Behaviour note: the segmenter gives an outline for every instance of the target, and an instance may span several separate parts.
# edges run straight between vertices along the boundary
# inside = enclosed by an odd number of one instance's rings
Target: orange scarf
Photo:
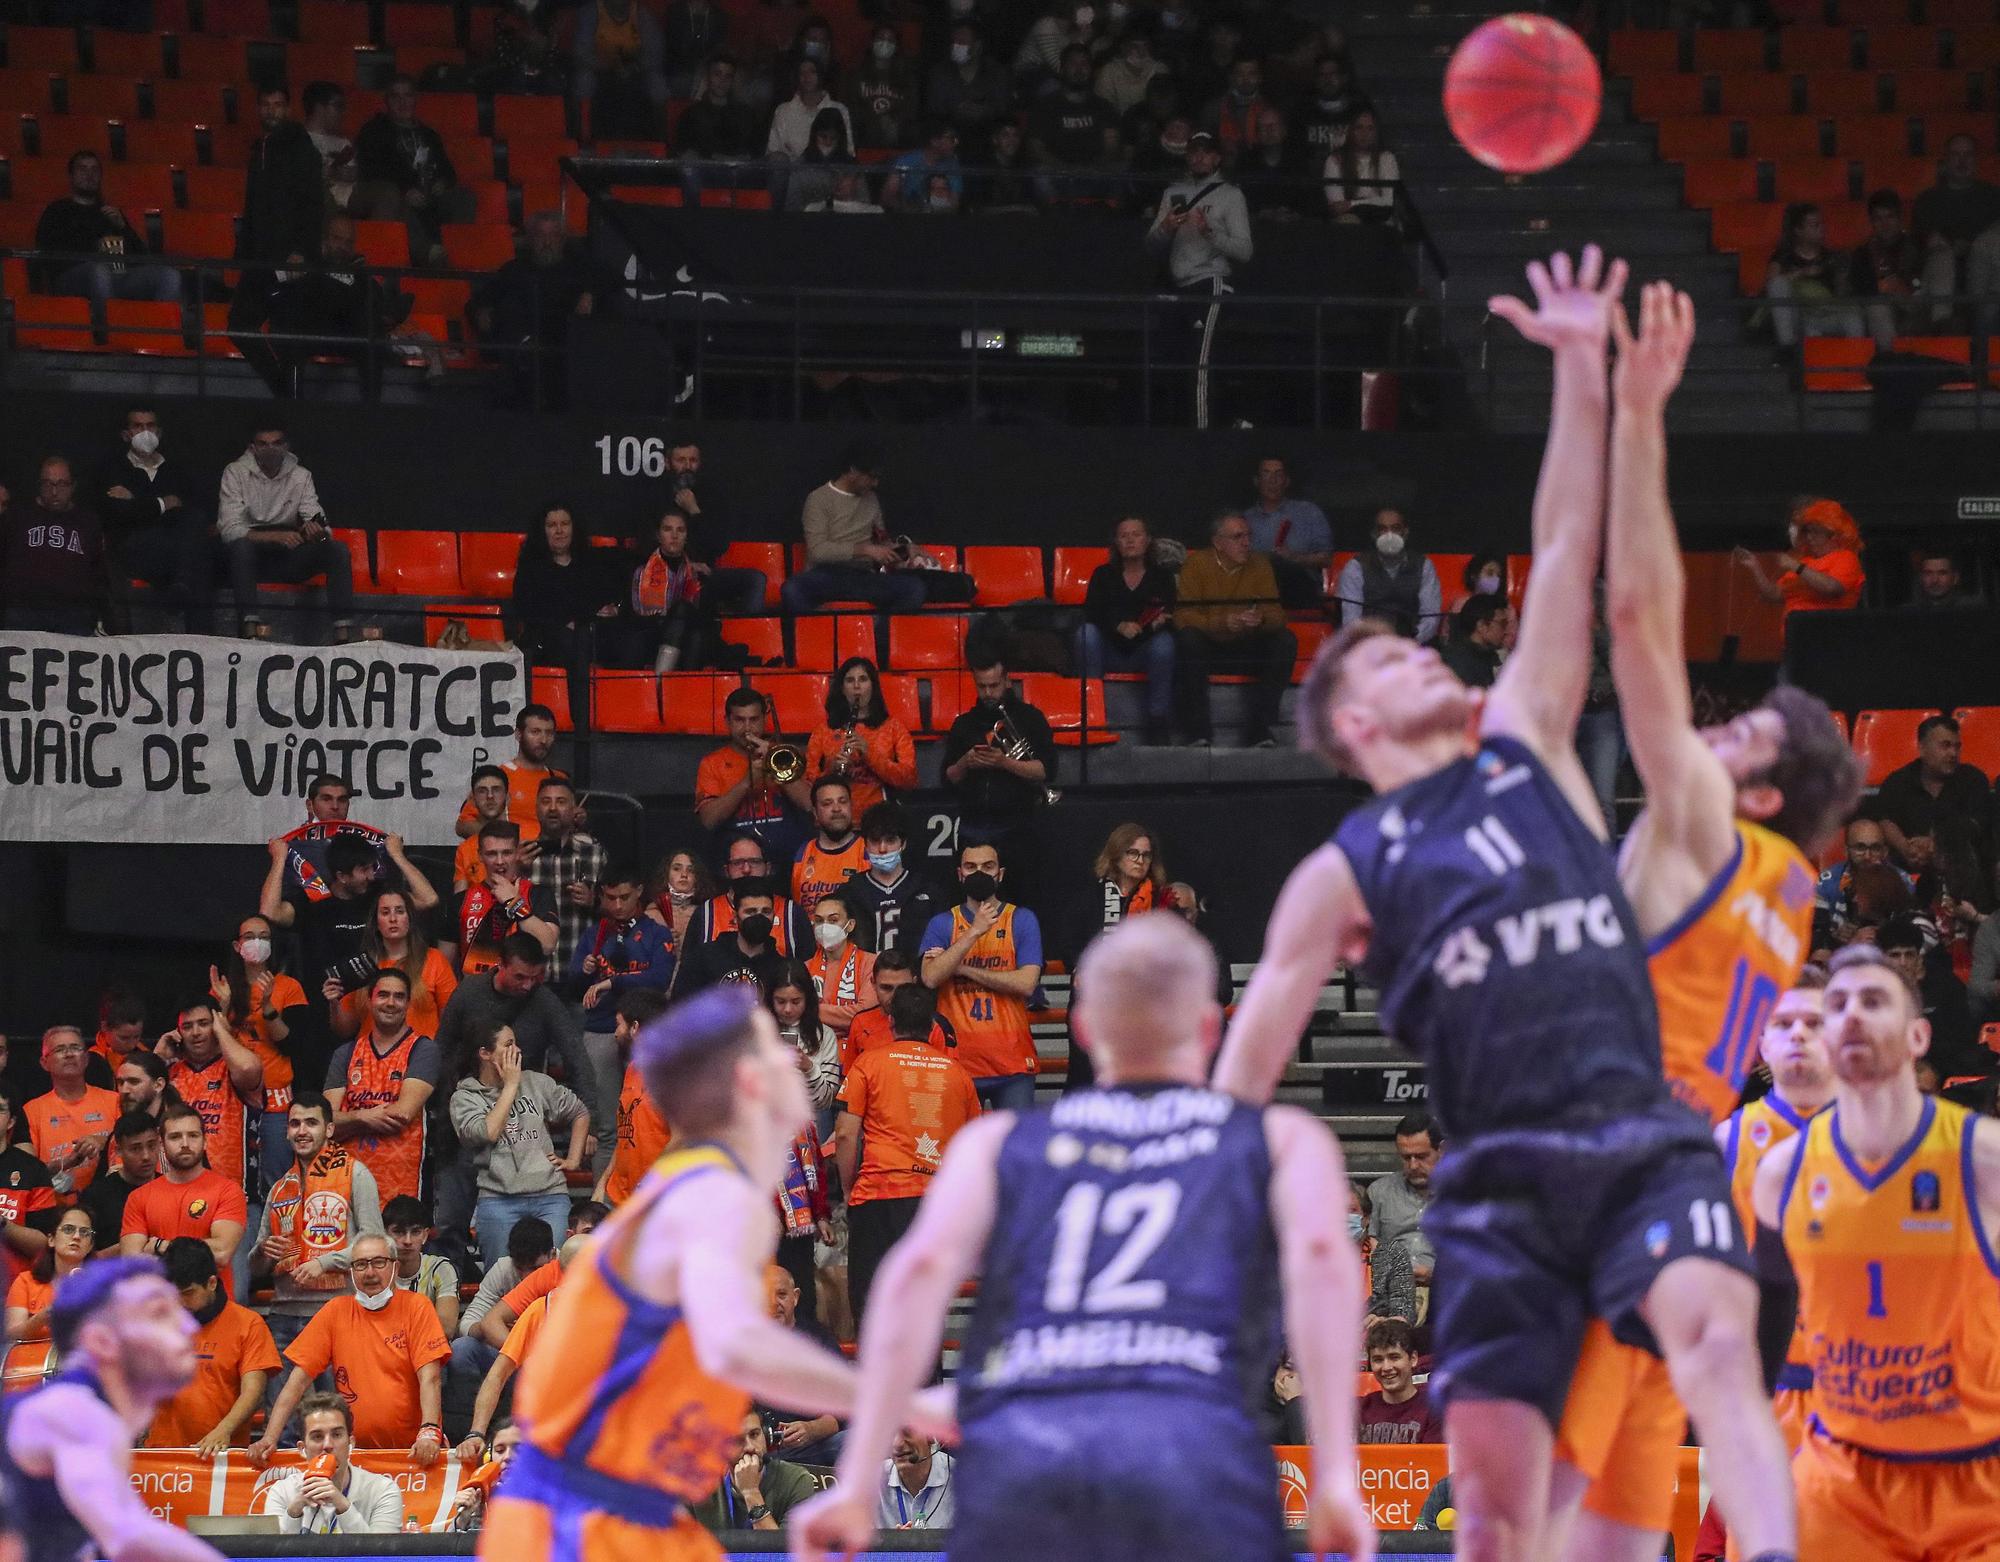
[[[699,597],[700,581],[685,556],[677,567],[655,550],[635,572],[633,594],[635,610],[642,616],[664,616],[677,601],[693,604]]]

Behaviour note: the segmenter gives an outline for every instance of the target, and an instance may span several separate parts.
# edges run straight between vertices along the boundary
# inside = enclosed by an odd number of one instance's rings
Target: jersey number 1
[[[1132,1278],[1162,1244],[1171,1230],[1181,1197],[1180,1184],[1171,1180],[1124,1186],[1107,1195],[1096,1184],[1078,1184],[1066,1194],[1057,1212],[1057,1230],[1043,1302],[1049,1312],[1101,1312],[1158,1310],[1166,1302],[1167,1290],[1164,1280]],[[1111,1257],[1087,1282],[1085,1277],[1095,1236],[1100,1232],[1125,1238]]]

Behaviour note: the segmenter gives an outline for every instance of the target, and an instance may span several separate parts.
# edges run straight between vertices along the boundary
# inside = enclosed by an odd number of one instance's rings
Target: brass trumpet
[[[792,745],[780,743],[772,746],[766,751],[765,760],[767,774],[772,781],[779,785],[788,785],[800,778],[805,772],[805,758],[801,751]]]
[[[988,746],[997,748],[1009,758],[1017,761],[1035,758],[1032,747],[1016,726],[1004,703],[999,708],[999,715],[987,739]],[[1062,792],[1053,786],[1045,786],[1042,795],[1043,804],[1052,806],[1061,800]]]

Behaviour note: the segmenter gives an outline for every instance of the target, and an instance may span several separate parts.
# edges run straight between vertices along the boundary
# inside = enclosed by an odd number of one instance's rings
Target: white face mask
[[[355,1299],[363,1309],[372,1312],[379,1312],[388,1305],[395,1293],[396,1288],[393,1282],[381,1291],[372,1296],[357,1290],[354,1294]]]
[[[1402,534],[1395,532],[1384,532],[1376,537],[1375,544],[1378,553],[1387,558],[1399,557],[1405,549],[1405,539]]]
[[[830,952],[844,944],[847,938],[847,932],[837,924],[820,923],[814,925],[814,935],[817,943],[824,950]]]
[[[950,56],[953,63],[961,65],[970,61],[972,52],[970,44],[957,43],[952,45],[950,52]]]
[[[141,455],[150,455],[157,451],[160,443],[160,437],[157,431],[152,429],[143,429],[134,433],[129,440],[131,449]]]
[[[268,962],[271,956],[272,949],[271,940],[253,937],[242,940],[239,946],[239,952],[246,963],[252,965],[262,965]]]
[[[893,57],[896,49],[896,43],[891,40],[878,40],[872,44],[872,51],[875,59],[879,61],[887,61]]]
[[[1481,574],[1478,578],[1477,591],[1486,594],[1497,594],[1501,589],[1503,578],[1497,573],[1489,571]]]

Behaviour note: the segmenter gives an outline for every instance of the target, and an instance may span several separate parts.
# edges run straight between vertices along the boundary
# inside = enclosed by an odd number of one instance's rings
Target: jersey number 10
[[[1123,1186],[1107,1195],[1099,1185],[1084,1182],[1071,1188],[1058,1208],[1056,1237],[1044,1294],[1044,1307],[1053,1314],[1081,1310],[1092,1313],[1158,1310],[1166,1302],[1167,1288],[1164,1280],[1133,1278],[1170,1234],[1181,1197],[1180,1184],[1171,1180]],[[1094,1240],[1099,1232],[1124,1239],[1110,1258],[1094,1275],[1086,1276]]]
[[[1731,1089],[1740,1089],[1761,1038],[1762,1029],[1780,993],[1777,983],[1761,972],[1753,972],[1748,958],[1740,958],[1734,969],[1729,1000],[1720,1035],[1704,1062],[1709,1071],[1727,1082]]]

